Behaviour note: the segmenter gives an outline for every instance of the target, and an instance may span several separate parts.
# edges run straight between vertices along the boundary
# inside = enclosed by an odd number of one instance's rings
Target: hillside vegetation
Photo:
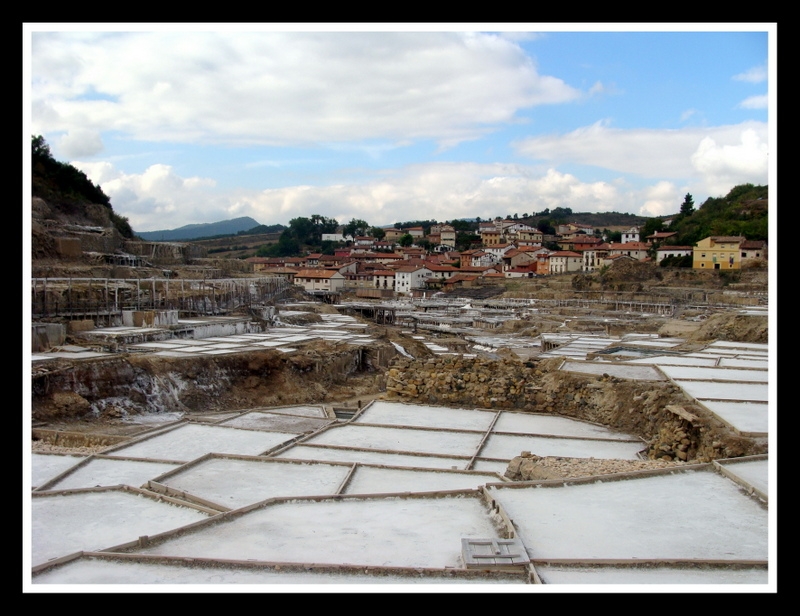
[[[69,164],[60,162],[54,159],[44,138],[40,136],[32,136],[32,197],[38,197],[47,202],[49,206],[57,212],[67,217],[80,217],[87,206],[94,204],[100,205],[106,208],[110,221],[120,234],[126,238],[133,238],[134,234],[127,218],[115,213],[108,197],[99,187],[91,182],[84,173]]]
[[[750,240],[768,240],[768,186],[745,184],[736,186],[723,197],[707,199],[697,210],[679,214],[670,225],[669,230],[677,232],[680,245],[691,245],[708,236],[743,236]]]

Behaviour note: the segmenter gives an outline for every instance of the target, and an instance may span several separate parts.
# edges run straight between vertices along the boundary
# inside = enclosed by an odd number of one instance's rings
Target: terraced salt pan
[[[741,350],[762,352],[767,355],[769,347],[767,344],[759,343],[753,343],[729,341],[714,341],[707,346],[707,349],[713,350],[718,349],[734,349]]]
[[[203,558],[251,559],[261,561],[331,564],[343,563],[367,566],[460,567],[461,537],[501,538],[487,510],[477,497],[464,496],[440,498],[392,498],[297,501],[269,505],[139,551],[138,553]]]
[[[192,508],[175,505],[119,490],[46,495],[37,495],[31,499],[32,525],[32,565],[42,564],[53,558],[67,555],[77,551],[97,551],[135,540],[142,535],[153,535],[206,519],[208,515]]]
[[[299,342],[312,340],[318,337],[313,335],[297,334],[293,335],[289,335],[283,336],[278,339],[284,342]]]
[[[355,423],[367,423],[387,425],[400,425],[437,428],[444,428],[468,430],[488,430],[497,413],[485,411],[429,406],[418,406],[406,404],[381,401],[375,401],[357,417]]]
[[[579,437],[592,438],[599,438],[617,440],[631,440],[635,438],[630,435],[612,431],[608,428],[577,420],[549,415],[537,415],[524,413],[502,412],[494,426],[493,432],[508,432],[526,434]]]
[[[766,560],[768,556],[768,518],[766,509],[738,488],[734,482],[709,469],[622,480],[569,485],[556,487],[490,488],[491,493],[514,521],[527,548],[536,558],[617,559],[674,559]]]
[[[50,351],[45,354],[40,354],[31,357],[35,360],[52,359],[56,358],[79,359],[86,359],[111,355],[111,353],[98,352],[94,351],[74,352],[66,352]]]
[[[709,381],[674,380],[674,382],[690,396],[699,400],[720,400],[758,402],[768,402],[768,383],[752,383],[730,382],[721,383]]]
[[[525,577],[518,575],[493,575],[462,577],[449,576],[389,575],[382,573],[375,575],[364,572],[322,572],[313,570],[261,569],[229,565],[208,567],[194,565],[190,566],[149,561],[135,562],[128,558],[124,561],[85,556],[67,564],[44,571],[33,578],[33,584],[129,585],[136,584],[138,590],[144,585],[202,584],[206,586],[235,584],[270,585],[296,584],[313,585],[356,585],[379,584],[385,589],[385,585],[430,584],[526,584]]]
[[[626,339],[625,342],[639,347],[656,348],[672,348],[677,346],[684,342],[683,340],[673,340],[671,341],[663,339],[632,339],[630,340]]]
[[[754,370],[730,368],[694,367],[672,366],[665,366],[661,369],[666,375],[675,380],[689,379],[700,380],[730,381],[740,383],[746,383],[750,382],[759,383],[767,383],[769,374],[767,370]]]
[[[185,357],[188,355],[182,350],[164,350],[158,351],[153,353],[153,355],[163,357]]]
[[[237,347],[239,348],[225,349],[218,349],[212,348],[201,352],[202,354],[207,355],[213,355],[228,354],[236,352],[241,352],[249,349],[242,347]]]
[[[86,458],[86,456],[79,456],[55,454],[32,453],[31,458],[31,483],[34,488],[41,485],[65,471],[73,467]]]
[[[754,435],[767,435],[769,430],[769,405],[765,402],[748,402],[705,400],[701,404],[740,433]]]
[[[271,498],[284,497],[326,495],[334,495],[352,468],[347,465],[292,463],[274,460],[251,460],[213,457],[162,478],[155,478],[157,482],[177,490],[183,491],[231,509],[235,509]]]
[[[757,369],[759,368],[764,369],[768,368],[768,358],[744,358],[740,356],[735,358],[720,358],[718,365],[721,367],[736,367]]]
[[[710,357],[701,357],[694,355],[658,355],[625,360],[630,364],[652,364],[660,366],[668,366],[672,365],[679,366],[703,366],[712,367],[717,365],[717,359]]]
[[[186,462],[197,458],[209,452],[248,455],[259,455],[280,444],[294,438],[297,434],[256,431],[216,426],[189,424],[112,451],[107,451],[105,455]]]
[[[768,352],[761,353],[757,351],[752,351],[748,350],[731,348],[727,349],[723,348],[712,348],[710,347],[697,351],[697,353],[723,358],[750,358],[754,359],[765,358],[768,356]]]
[[[734,459],[719,462],[725,469],[732,473],[763,493],[768,495],[769,462],[766,460],[738,461]]]
[[[583,362],[571,360],[566,360],[560,369],[565,371],[596,375],[608,374],[615,377],[636,380],[647,380],[654,381],[665,380],[665,377],[657,370],[653,367],[649,366],[622,364],[603,362]]]
[[[247,429],[303,433],[319,429],[334,422],[336,420],[295,416],[279,413],[251,412],[220,423],[219,425]]]
[[[130,346],[131,348],[154,349],[173,349],[179,346],[185,346],[183,345],[177,345],[172,341],[162,341],[158,342],[148,342],[135,344]]]
[[[255,411],[273,413],[285,414],[312,417],[326,418],[328,417],[322,406],[304,405],[294,405],[296,406],[274,407],[256,409],[252,409]]]
[[[596,584],[600,585],[653,584],[703,585],[724,584],[768,584],[768,572],[766,567],[736,568],[714,567],[671,567],[667,566],[649,567],[573,566],[536,565],[536,572],[545,584]]]
[[[502,477],[496,474],[484,473],[410,470],[394,469],[363,466],[358,466],[353,476],[345,488],[345,494],[371,494],[401,492],[417,492],[474,489],[487,483],[494,483],[503,481]]]
[[[504,460],[502,461],[488,460],[476,459],[472,465],[471,470],[482,472],[487,472],[496,473],[502,476],[508,467],[508,462]]]
[[[300,445],[294,445],[274,457],[313,461],[344,462],[418,468],[465,470],[469,462],[469,457],[455,458],[449,458],[436,456],[414,455],[373,451],[364,451],[342,448],[315,447]]]
[[[524,451],[528,451],[535,455],[542,456],[554,456],[584,458],[615,459],[623,459],[628,460],[639,459],[637,453],[646,446],[640,441],[627,442],[616,440],[595,440],[549,437],[506,435],[493,434],[488,439],[480,453],[480,457],[506,460],[510,460]]]
[[[196,344],[193,346],[188,346],[176,347],[173,352],[177,352],[185,354],[194,353],[198,353],[209,349],[210,347],[204,345],[200,346]]]
[[[171,464],[156,462],[100,458],[93,458],[85,464],[60,480],[55,484],[47,487],[47,490],[57,490],[115,486],[121,484],[139,488],[149,480],[175,468],[178,464]]]
[[[469,433],[420,429],[407,429],[387,427],[363,426],[352,424],[338,428],[332,428],[304,442],[314,444],[419,453],[470,456],[476,452],[483,435],[479,433]]]

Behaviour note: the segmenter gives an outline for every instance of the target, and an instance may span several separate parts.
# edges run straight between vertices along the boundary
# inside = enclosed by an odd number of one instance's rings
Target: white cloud
[[[739,103],[738,107],[748,109],[768,109],[769,103],[768,95],[758,95],[754,96],[751,96]]]
[[[588,95],[591,96],[603,94],[609,92],[609,88],[599,81],[597,81],[590,87],[588,91]]]
[[[175,174],[170,166],[161,164],[152,165],[141,174],[126,174],[119,171],[108,162],[92,163],[72,162],[71,164],[82,171],[108,195],[115,212],[129,218],[130,224],[135,231],[145,231],[175,228],[194,222],[212,222],[233,217],[227,214],[230,197],[217,195],[213,192],[215,181],[205,178],[183,178]]]
[[[677,187],[672,182],[662,181],[640,192],[644,203],[638,213],[645,216],[662,216],[679,212],[679,205],[681,201]]]
[[[590,165],[647,178],[665,178],[684,181],[694,177],[717,185],[715,169],[696,162],[698,147],[707,140],[722,147],[733,147],[750,161],[749,171],[753,174],[747,177],[737,173],[741,181],[753,183],[766,180],[767,150],[767,124],[758,122],[749,122],[736,125],[712,127],[693,127],[681,129],[613,129],[602,121],[566,134],[535,137],[518,142],[515,147],[522,154],[532,158],[558,163],[568,162]],[[755,137],[743,140],[744,134]],[[740,173],[745,173],[747,169],[739,168]]]
[[[713,195],[726,194],[733,186],[749,182],[763,184],[768,183],[768,148],[765,138],[755,130],[750,129],[742,132],[738,143],[719,143],[712,137],[704,138],[691,158],[692,164],[702,176],[708,192]]]
[[[414,165],[386,172],[368,182],[322,186],[294,186],[258,191],[254,190],[220,191],[208,178],[180,178],[168,165],[153,165],[142,174],[130,175],[121,173],[108,163],[87,164],[73,163],[80,168],[109,195],[115,211],[128,217],[135,232],[174,228],[191,223],[211,222],[248,215],[264,224],[287,223],[293,218],[317,213],[344,222],[358,217],[376,225],[413,220],[445,220],[478,216],[485,218],[564,207],[577,212],[613,211],[648,214],[676,211],[679,203],[678,191],[665,182],[641,191],[632,190],[624,183],[584,182],[574,176],[551,169],[511,164],[441,163]]]
[[[32,119],[39,132],[68,131],[78,128],[95,131],[116,130],[138,139],[188,141],[210,143],[279,145],[364,140],[376,138],[399,139],[430,138],[446,144],[476,138],[492,127],[513,120],[520,109],[575,100],[581,93],[555,77],[542,75],[512,37],[486,34],[443,32],[384,33],[306,32],[220,32],[32,33]]]
[[[76,157],[86,157],[93,156],[103,151],[104,146],[100,133],[95,130],[88,130],[76,128],[71,130],[60,138],[59,143],[60,151],[63,151],[66,156],[71,158]]]
[[[733,79],[739,81],[743,81],[751,83],[760,83],[766,81],[768,77],[768,74],[766,65],[759,65],[761,66],[754,67],[742,73],[733,76]]]

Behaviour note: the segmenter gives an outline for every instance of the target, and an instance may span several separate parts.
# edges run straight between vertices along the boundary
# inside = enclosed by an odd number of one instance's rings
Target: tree
[[[461,231],[457,233],[456,242],[456,249],[462,251],[472,248],[473,244],[480,244],[480,236],[470,231]]]
[[[53,160],[49,146],[41,135],[37,135],[32,137],[32,154],[34,162],[41,159]]]
[[[649,218],[640,231],[640,237],[646,238],[653,234],[664,230],[663,220],[659,218]]]
[[[313,214],[310,219],[315,228],[315,236],[317,236],[321,239],[322,234],[330,234],[335,233],[339,225],[337,220],[316,214]]]
[[[289,220],[289,237],[292,237],[301,244],[306,244],[313,243],[313,239],[314,226],[311,220],[306,217],[300,217]],[[287,255],[278,255],[282,257]]]
[[[371,227],[369,230],[370,235],[378,240],[381,240],[385,238],[386,233],[384,229],[380,227]]]
[[[546,235],[555,235],[556,231],[554,227],[551,225],[551,221],[548,219],[541,219],[537,224],[537,229],[541,232]]]
[[[369,223],[363,220],[353,218],[350,222],[345,225],[343,229],[343,234],[353,237],[366,235],[365,234],[370,227]]]
[[[684,200],[680,207],[680,214],[684,216],[688,216],[692,214],[695,210],[694,206],[694,202],[691,193],[686,193]]]
[[[398,242],[401,247],[409,247],[413,244],[414,240],[410,234],[406,233],[399,238]]]

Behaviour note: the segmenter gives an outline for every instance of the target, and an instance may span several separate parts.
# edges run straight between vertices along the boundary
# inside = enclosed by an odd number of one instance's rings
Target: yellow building
[[[693,248],[693,269],[705,269],[728,270],[741,268],[741,255],[740,246],[746,239],[741,236],[710,236],[699,241]]]

